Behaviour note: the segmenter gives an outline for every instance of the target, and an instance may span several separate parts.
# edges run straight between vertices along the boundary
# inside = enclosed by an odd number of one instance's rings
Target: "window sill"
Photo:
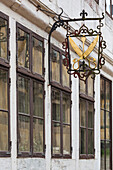
[[[45,154],[43,153],[37,153],[33,154],[26,152],[20,152],[22,153],[18,153],[17,158],[45,158]]]
[[[0,152],[0,157],[11,157],[11,153],[7,151],[8,152]]]
[[[72,156],[70,155],[65,155],[55,154],[57,155],[52,155],[52,159],[72,159]]]
[[[80,154],[79,159],[89,159],[87,160],[91,159],[95,159],[95,156],[93,155],[81,155]]]

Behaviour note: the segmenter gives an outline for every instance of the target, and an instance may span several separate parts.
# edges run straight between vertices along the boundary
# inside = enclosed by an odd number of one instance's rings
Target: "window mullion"
[[[29,44],[29,56],[30,54],[29,59],[30,63],[29,67],[32,73],[32,32],[30,33]]]
[[[30,78],[30,148],[31,154],[33,157],[33,82]]]
[[[60,132],[60,143],[61,147],[60,145],[61,151],[62,157],[63,155],[63,110],[62,103],[63,99],[62,98],[63,96],[61,90],[60,92],[60,120],[61,124],[60,129],[61,127]]]

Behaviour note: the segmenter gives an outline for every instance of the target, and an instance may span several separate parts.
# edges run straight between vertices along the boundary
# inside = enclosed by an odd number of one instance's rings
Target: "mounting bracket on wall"
[[[88,18],[88,13],[83,9],[81,13],[80,14],[80,18],[74,18],[72,19],[68,17],[63,16],[63,10],[61,7],[61,12],[60,14],[56,14],[58,18],[58,19],[53,25],[49,33],[48,42],[48,53],[49,61],[50,61],[50,57],[51,39],[52,34],[58,27],[62,27],[67,30],[66,37],[64,42],[62,42],[62,47],[65,52],[65,56],[63,60],[63,62],[67,69],[68,74],[72,75],[76,78],[78,74],[79,79],[83,80],[85,83],[90,74],[92,78],[95,78],[95,75],[100,73],[100,70],[105,63],[105,59],[103,56],[103,51],[106,47],[106,43],[103,39],[101,28],[103,25],[102,21],[104,18],[104,13],[102,13],[102,17],[98,18]],[[72,30],[69,24],[69,23],[73,23],[71,22],[82,22],[82,25],[77,29]],[[90,30],[86,25],[87,21],[96,21],[95,28],[95,29],[90,28]],[[38,7],[38,9],[39,9],[45,12],[50,13],[50,12],[44,10]],[[70,55],[70,51],[74,51],[73,55]],[[49,72],[50,70],[50,62],[49,63]],[[98,25],[97,23],[98,20]],[[95,53],[93,52],[96,51]]]

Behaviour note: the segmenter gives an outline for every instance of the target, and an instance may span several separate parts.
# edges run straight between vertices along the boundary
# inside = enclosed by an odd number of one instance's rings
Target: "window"
[[[43,39],[21,25],[17,23],[17,73],[18,81],[17,79],[18,85],[17,83],[18,99],[18,156],[24,156],[28,157],[39,156],[44,157],[45,138],[44,135],[44,44]]]
[[[113,0],[106,0],[106,11],[112,18],[113,16]]]
[[[52,104],[52,157],[69,158],[71,157],[71,98],[70,81],[70,77],[68,73],[67,75],[67,71],[63,63],[63,60],[64,56],[62,51],[57,48],[52,46],[51,65],[51,78],[52,92],[51,96]]]
[[[112,92],[111,87],[111,81],[110,81],[107,79],[103,77],[101,77],[100,83],[101,99],[100,104],[101,102],[101,128],[100,126],[101,134],[101,170],[111,170],[112,168],[112,137],[112,114],[111,97]]]
[[[8,20],[9,20],[8,16],[7,16],[0,12],[0,156],[10,156],[10,122],[9,117],[10,119],[9,112],[9,88],[10,84],[9,77],[9,58],[8,54],[9,50],[9,35]]]
[[[91,77],[91,76],[87,79],[86,84],[82,81],[80,81],[80,140],[79,138],[80,144],[80,158],[86,158],[84,159],[94,158],[94,81]]]

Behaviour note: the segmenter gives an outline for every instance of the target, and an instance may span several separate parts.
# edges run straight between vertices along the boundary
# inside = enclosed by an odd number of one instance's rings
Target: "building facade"
[[[112,115],[113,95],[112,91],[113,83],[113,53],[112,40],[113,35],[112,22],[112,0],[82,0],[78,1],[74,0],[67,1],[63,0],[49,0],[45,1],[41,0],[0,0],[0,170],[113,170],[113,152]],[[81,10],[85,9],[90,17],[101,17],[103,11],[105,15],[104,26],[102,29],[103,36],[108,46],[104,51],[104,56],[106,60],[105,64],[101,70],[100,74],[93,79],[90,76],[85,83],[77,78],[69,75],[63,62],[65,55],[62,44],[65,38],[66,30],[60,26],[52,35],[51,42],[50,56],[48,56],[48,37],[51,27],[57,19],[57,14],[61,13],[61,6],[64,11],[63,15],[68,18],[79,18]],[[70,24],[70,28],[78,29],[85,22],[79,23]],[[88,28],[95,28],[95,22],[92,23],[88,22]],[[72,49],[71,53],[72,59],[77,55]],[[92,54],[95,55],[98,53],[97,46]],[[82,42],[78,39],[79,45]],[[89,47],[86,42],[86,47]],[[41,7],[44,11],[40,10]]]

